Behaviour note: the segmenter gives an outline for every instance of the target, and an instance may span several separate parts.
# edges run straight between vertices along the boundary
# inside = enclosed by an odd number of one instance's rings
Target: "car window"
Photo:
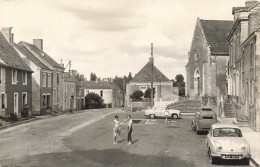
[[[203,116],[202,119],[214,119],[214,116]]]
[[[240,129],[236,128],[217,128],[213,130],[213,136],[216,137],[242,137],[242,133]]]

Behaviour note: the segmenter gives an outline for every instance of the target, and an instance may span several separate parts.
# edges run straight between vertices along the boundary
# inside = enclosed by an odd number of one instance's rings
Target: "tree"
[[[90,77],[90,81],[96,81],[97,77],[95,73],[91,72]]]
[[[152,99],[151,98],[151,88],[149,88],[145,91],[144,96],[146,98]],[[154,88],[153,93],[153,99],[155,97],[155,93],[156,93]]]
[[[128,82],[133,78],[131,72],[129,72],[129,74],[127,78],[127,82]]]
[[[85,103],[86,105],[85,104],[86,109],[101,108],[103,105],[103,101],[102,97],[97,94],[91,92],[90,94],[89,92],[85,98]]]
[[[184,97],[185,95],[185,85],[184,78],[182,74],[177,74],[179,75],[176,75],[175,79],[176,81],[173,80],[173,85],[174,87],[178,87],[179,89],[179,96],[180,96]]]
[[[83,81],[86,80],[83,74],[81,74],[76,70],[71,70],[72,75],[79,81]]]
[[[124,84],[123,86],[124,82],[124,79],[121,77],[116,76],[113,81],[113,84],[114,82],[116,86],[117,85],[123,92],[124,90]]]
[[[182,74],[178,74],[177,76],[176,74],[175,80],[179,83],[180,83],[184,82],[184,78]]]
[[[138,101],[142,99],[140,98],[144,95],[142,91],[140,90],[135,90],[137,91],[133,92],[132,96],[131,94],[130,97],[133,101]]]

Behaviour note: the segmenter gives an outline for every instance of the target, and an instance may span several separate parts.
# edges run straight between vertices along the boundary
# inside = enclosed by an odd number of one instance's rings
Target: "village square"
[[[260,160],[260,2],[256,0],[244,0],[226,9],[230,19],[215,15],[213,19],[204,18],[198,14],[182,16],[192,18],[192,26],[171,30],[176,24],[162,28],[166,20],[163,10],[172,11],[172,2],[162,3],[155,0],[143,4],[120,2],[116,8],[101,2],[83,2],[79,0],[74,4],[68,2],[61,5],[65,12],[61,15],[71,21],[67,26],[57,26],[60,31],[36,25],[42,31],[38,37],[36,31],[26,30],[26,24],[20,22],[25,15],[18,16],[21,9],[30,18],[38,17],[38,11],[49,13],[46,21],[39,17],[35,21],[46,23],[53,19],[58,23],[65,20],[56,18],[59,13],[55,9],[59,1],[55,1],[48,11],[42,11],[36,2],[26,1],[26,4],[35,4],[35,11],[28,8],[19,1],[7,1],[0,2],[0,12],[0,166],[54,166],[83,167],[94,166],[143,167],[147,166],[162,167],[170,166],[183,167],[236,166],[259,166]],[[179,38],[188,28],[192,33],[186,37],[190,43],[177,41],[175,50],[173,43],[163,46],[159,41],[169,42],[165,37],[152,38],[149,42],[141,40],[157,29],[166,34],[177,30],[171,39]],[[151,31],[150,24],[141,24],[138,19],[146,19],[145,12],[152,13],[151,9],[161,9],[155,17],[157,27]],[[74,17],[96,24],[85,24],[86,33],[77,29],[81,22],[73,21]],[[5,12],[12,8],[17,9],[16,17]],[[142,12],[126,10],[127,6],[132,9],[142,6]],[[134,22],[134,26],[125,28],[126,19]],[[20,24],[11,24],[9,17],[19,19],[12,21]],[[89,41],[85,43],[79,40],[83,40],[89,36]],[[116,51],[110,50],[112,45],[117,46]],[[128,33],[124,38],[119,34],[123,32]],[[135,21],[129,18],[133,16],[138,16]],[[116,13],[107,12],[111,8]],[[198,8],[204,3],[194,5]],[[80,4],[87,8],[81,10]],[[54,38],[57,32],[63,32]],[[98,38],[98,45],[93,46]],[[137,32],[140,27],[146,28]],[[92,34],[102,34],[97,37]],[[188,47],[182,48],[185,43]],[[184,49],[185,55],[181,54]],[[203,13],[202,7],[199,11]]]

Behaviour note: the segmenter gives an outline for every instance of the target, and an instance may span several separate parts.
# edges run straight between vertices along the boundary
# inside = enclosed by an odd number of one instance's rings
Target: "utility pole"
[[[153,75],[154,65],[153,50],[153,43],[151,43],[151,56],[150,60],[151,68],[151,107],[155,106],[154,105],[154,98],[153,95],[154,97],[153,83]]]

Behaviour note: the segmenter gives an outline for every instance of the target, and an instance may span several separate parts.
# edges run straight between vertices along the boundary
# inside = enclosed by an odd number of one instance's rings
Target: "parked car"
[[[248,143],[243,137],[241,129],[238,126],[230,124],[224,124],[218,123],[212,125],[207,136],[206,142],[208,151],[208,153],[211,163],[213,164],[217,162],[217,159],[222,159],[226,160],[230,159],[237,160],[242,160],[247,165],[249,165],[249,161],[251,156],[250,153],[250,147]]]
[[[217,123],[217,117],[216,113],[209,108],[202,108],[201,111],[195,113],[194,119],[192,121],[191,126],[192,130],[196,131],[198,135],[200,132],[207,131],[209,130],[212,124]]]
[[[167,106],[156,106],[151,109],[145,110],[145,116],[147,116],[153,119],[157,117],[166,117],[167,114],[167,117],[171,117],[175,119],[180,118],[181,118],[181,115],[179,110],[169,109],[168,110]]]

